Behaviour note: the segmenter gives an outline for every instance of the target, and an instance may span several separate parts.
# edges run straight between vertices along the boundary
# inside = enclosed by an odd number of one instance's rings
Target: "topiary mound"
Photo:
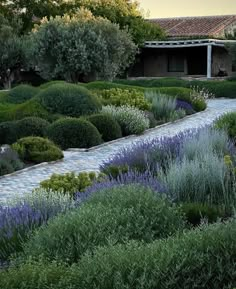
[[[50,86],[42,91],[38,96],[39,101],[42,105],[48,112],[61,114],[73,117],[78,117],[82,115],[91,114],[99,110],[101,106],[97,98],[87,89],[74,84],[63,83],[65,84],[55,84]]]
[[[87,148],[98,145],[102,143],[101,135],[93,124],[85,120],[73,118],[66,118],[64,119],[60,119],[49,126],[47,132],[48,137],[52,140],[63,149],[74,148]]]
[[[16,122],[12,121],[8,121],[10,122],[6,122],[0,123],[0,143],[1,145],[6,144],[11,144],[17,140],[16,126]]]
[[[38,117],[45,119],[50,119],[51,117],[49,114],[35,98],[20,104],[16,104],[12,106],[5,110],[0,111],[0,122],[3,122],[13,120],[19,120],[24,118],[33,116]]]
[[[37,258],[41,254],[52,260],[57,259],[71,264],[78,261],[86,251],[94,250],[96,246],[103,246],[107,245],[111,242],[120,243],[124,243],[128,240],[138,240],[148,242],[159,238],[166,237],[184,229],[185,222],[179,210],[165,199],[160,197],[150,189],[137,185],[128,185],[124,186],[107,189],[96,194],[85,204],[78,208],[49,222],[48,226],[38,231],[33,238],[31,238],[24,248],[24,255]]]
[[[28,117],[18,121],[16,124],[17,136],[19,138],[21,138],[29,136],[40,136],[42,137],[46,135],[46,130],[49,125],[49,122],[41,118],[37,117]]]
[[[7,96],[7,101],[12,103],[16,103],[17,104],[22,103],[32,98],[40,91],[39,88],[34,87],[29,85],[20,85],[18,86],[17,86],[11,90],[9,92]]]
[[[19,155],[22,161],[27,162],[39,163],[44,162],[54,161],[63,158],[63,154],[61,150],[51,141],[50,140],[39,137],[27,137],[19,139],[16,143],[15,142],[12,146],[12,147]]]
[[[24,166],[24,165],[20,160],[16,152],[10,148],[5,148],[4,152],[1,152],[0,155],[0,176],[11,173],[18,170],[22,169]]]
[[[112,117],[106,114],[96,114],[88,117],[87,120],[93,124],[98,130],[102,136],[102,137],[105,142],[114,140],[119,138],[122,137],[122,133],[121,128],[117,121]]]

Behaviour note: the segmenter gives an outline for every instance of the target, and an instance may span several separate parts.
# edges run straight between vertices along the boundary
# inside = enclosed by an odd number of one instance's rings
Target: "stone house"
[[[150,21],[157,24],[164,29],[168,37],[167,41],[151,41],[146,42],[141,52],[138,56],[136,62],[129,72],[129,77],[182,77],[186,76],[201,77],[207,76],[208,78],[220,76],[230,76],[232,73],[232,60],[227,48],[228,44],[236,43],[236,41],[230,40],[226,40],[227,35],[235,34],[236,30],[236,15],[227,15],[223,16],[186,17],[151,19]]]

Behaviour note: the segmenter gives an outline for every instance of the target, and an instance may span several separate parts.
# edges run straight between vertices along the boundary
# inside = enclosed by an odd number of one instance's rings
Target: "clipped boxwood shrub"
[[[228,113],[224,115],[217,120],[215,124],[215,127],[219,129],[225,129],[230,137],[234,139],[236,138],[236,112],[231,112],[233,113]]]
[[[41,118],[37,117],[28,117],[26,118],[25,118],[16,122],[17,137],[20,138],[22,138],[28,136],[40,136],[42,137],[46,135],[46,130],[49,125],[49,122]]]
[[[51,141],[47,139],[39,137],[27,137],[19,139],[16,143],[15,142],[12,146],[12,147],[19,155],[22,160],[22,161],[27,162],[39,163],[44,162],[54,161],[63,158],[63,154],[61,150]]]
[[[6,122],[0,123],[0,143],[1,145],[6,144],[11,144],[17,140],[17,137],[16,122],[12,121],[8,121],[10,122]]]
[[[54,84],[43,90],[41,92],[38,96],[38,98],[42,106],[49,112],[55,114],[61,114],[73,117],[78,117],[87,114],[91,114],[99,110],[101,106],[97,98],[89,91],[87,89],[74,84],[65,83],[63,84]]]
[[[40,91],[39,88],[34,87],[29,85],[25,85],[23,84],[18,86],[17,86],[9,91],[8,95],[7,96],[7,101],[12,103],[16,103],[17,104],[25,102],[30,99],[32,98]]]
[[[163,198],[159,197],[151,190],[138,185],[129,185],[104,190],[94,195],[87,203],[63,216],[63,215],[49,222],[47,227],[40,230],[25,244],[24,251],[24,255],[36,258],[41,254],[51,260],[57,259],[71,264],[78,261],[85,252],[90,250],[94,250],[96,246],[103,246],[107,245],[111,242],[120,243],[124,243],[128,240],[141,240],[146,242],[150,242],[155,239],[166,237],[184,229],[185,222],[179,210]]]
[[[47,132],[48,137],[52,140],[63,149],[74,148],[87,148],[101,144],[102,141],[101,136],[96,127],[91,123],[85,120],[73,118],[63,118],[65,119],[60,119],[49,126]]]
[[[102,138],[105,142],[114,140],[119,138],[122,137],[122,133],[121,128],[119,124],[112,116],[105,114],[96,114],[88,117],[87,120],[93,124],[98,130],[100,133],[102,137]]]

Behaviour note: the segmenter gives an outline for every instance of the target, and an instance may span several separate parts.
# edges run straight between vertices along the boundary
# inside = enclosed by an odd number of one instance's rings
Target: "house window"
[[[168,55],[168,72],[184,72],[184,57],[180,55]]]

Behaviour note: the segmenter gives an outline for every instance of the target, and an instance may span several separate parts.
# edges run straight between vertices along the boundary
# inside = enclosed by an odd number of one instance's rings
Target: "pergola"
[[[227,43],[236,44],[236,40],[228,40],[208,39],[191,39],[189,40],[179,40],[159,41],[146,41],[144,47],[147,48],[177,48],[198,47],[202,47],[206,46],[207,48],[207,78],[211,78],[212,76],[212,69],[211,65],[212,61],[212,46],[225,47],[226,42]]]

